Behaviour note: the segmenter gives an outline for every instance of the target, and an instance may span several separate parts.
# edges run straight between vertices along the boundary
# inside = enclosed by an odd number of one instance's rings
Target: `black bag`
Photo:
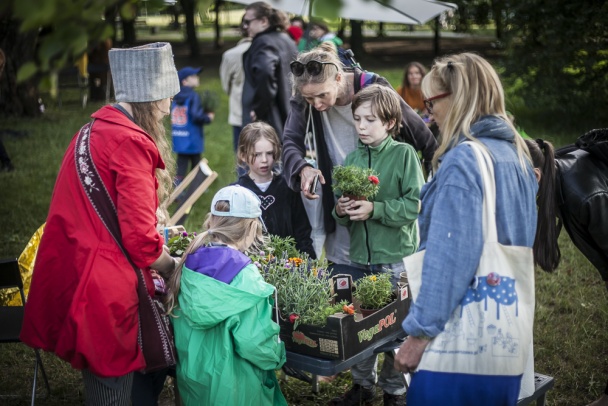
[[[123,246],[116,209],[94,164],[90,152],[90,133],[94,120],[81,129],[77,138],[75,150],[75,162],[78,175],[85,192],[93,207],[129,262],[133,267],[138,279],[137,292],[139,300],[139,328],[138,341],[146,362],[145,372],[152,372],[176,365],[176,354],[171,323],[160,298],[150,296],[147,289],[143,271],[133,263]]]

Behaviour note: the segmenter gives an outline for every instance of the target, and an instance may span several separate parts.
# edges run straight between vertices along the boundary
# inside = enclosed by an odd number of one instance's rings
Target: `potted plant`
[[[349,197],[355,200],[366,200],[373,197],[378,193],[379,187],[379,180],[378,175],[372,168],[364,168],[353,166],[342,166],[340,165],[333,168],[332,177],[334,182],[332,186],[333,190],[338,192],[344,196]]]
[[[217,109],[220,103],[220,100],[218,95],[216,92],[208,90],[204,90],[200,93],[201,101],[201,105],[205,113],[216,112]]]
[[[354,283],[355,289],[353,296],[359,301],[361,313],[365,317],[384,307],[395,299],[393,288],[391,281],[391,275],[390,271],[383,271],[383,272],[363,277]]]
[[[196,236],[196,232],[190,233],[184,231],[179,234],[171,238],[167,242],[167,247],[168,245],[170,255],[174,257],[181,257],[185,252],[188,247],[192,241]]]
[[[277,288],[277,305],[282,319],[292,322],[294,331],[301,324],[320,326],[326,326],[327,317],[333,314],[343,312],[351,314],[352,309],[346,302],[334,303],[332,289],[332,280],[327,271],[327,260],[313,260],[305,254],[299,253],[295,247],[295,241],[291,238],[283,238],[275,236],[270,236],[268,244],[261,251],[248,254],[258,268],[266,281]]]

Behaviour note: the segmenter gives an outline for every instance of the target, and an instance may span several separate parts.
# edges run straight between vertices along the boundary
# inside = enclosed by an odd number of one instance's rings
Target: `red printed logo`
[[[349,283],[349,278],[338,278],[337,281],[337,288],[340,290],[344,289],[348,289],[350,288]]]
[[[175,107],[171,113],[171,120],[173,125],[180,126],[185,126],[187,123],[188,114],[188,110],[187,106],[175,106]]]

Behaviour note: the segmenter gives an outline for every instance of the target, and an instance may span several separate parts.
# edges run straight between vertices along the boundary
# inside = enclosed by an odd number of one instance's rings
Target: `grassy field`
[[[536,371],[556,377],[555,389],[549,392],[547,405],[585,405],[600,395],[608,377],[606,342],[608,304],[606,290],[597,272],[572,245],[564,232],[560,240],[563,257],[562,264],[554,274],[547,274],[537,270],[536,277],[537,305],[536,309],[535,342]],[[0,219],[2,233],[0,237],[0,257],[18,257],[32,234],[45,220],[55,178],[64,152],[73,135],[100,105],[90,105],[83,111],[69,94],[61,110],[52,101],[45,99],[47,111],[41,119],[2,120],[0,130],[12,130],[1,135],[16,169],[11,173],[0,172]],[[206,157],[211,168],[219,173],[218,179],[196,204],[185,225],[188,230],[199,231],[213,195],[218,189],[235,180],[234,161],[231,129],[227,123],[227,98],[221,90],[215,69],[207,69],[202,76],[202,87],[217,92],[221,97],[221,105],[214,123],[206,127]],[[12,405],[28,404],[33,367],[33,352],[22,344],[0,345],[0,395],[15,393],[24,395],[19,399],[1,399],[0,403]],[[50,381],[53,395],[47,400],[39,400],[38,405],[62,405],[83,403],[82,388],[79,374],[50,354],[42,354]],[[291,378],[282,382],[282,388],[291,405],[309,405],[322,404],[350,387],[350,374],[343,374],[331,383],[322,383],[319,395],[313,395],[309,387],[302,382]],[[548,123],[536,121],[532,117],[520,122],[531,136],[552,140],[557,146],[572,142],[588,128],[582,123],[579,127],[547,132]],[[396,86],[401,78],[401,70],[375,70],[385,76]],[[171,404],[171,391],[169,386],[163,395],[164,404]],[[560,117],[555,117],[550,127],[558,127]],[[376,404],[382,404],[381,397]]]

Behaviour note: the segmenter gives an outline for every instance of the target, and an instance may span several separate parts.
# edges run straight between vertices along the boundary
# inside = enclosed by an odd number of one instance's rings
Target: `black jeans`
[[[156,372],[143,374],[139,372],[134,372],[131,395],[132,406],[157,406],[159,396],[163,389],[165,380],[169,371],[169,368]]]
[[[178,154],[177,159],[177,170],[176,177],[180,178],[180,182],[186,176],[188,172],[190,166],[190,170],[194,169],[201,159],[201,154]]]

